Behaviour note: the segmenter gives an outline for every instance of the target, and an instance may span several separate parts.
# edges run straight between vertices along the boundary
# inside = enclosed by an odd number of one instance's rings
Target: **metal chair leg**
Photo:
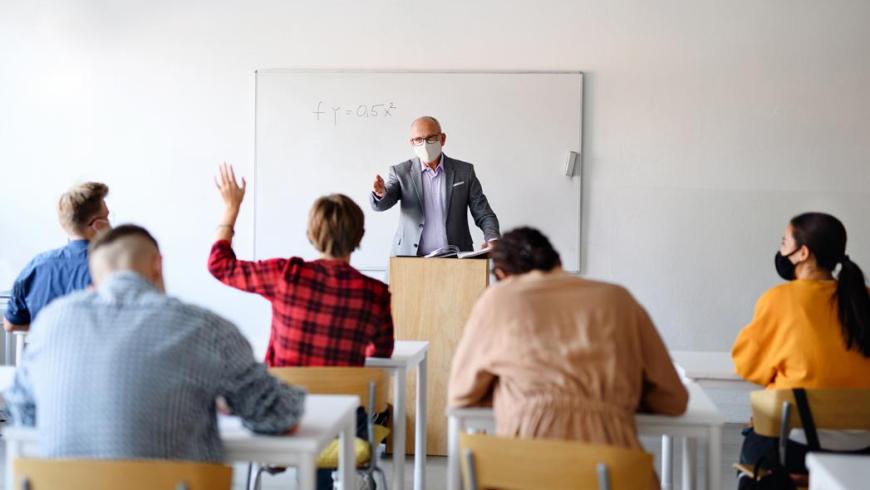
[[[600,463],[597,465],[598,483],[598,490],[611,490],[611,485],[609,472],[607,467],[604,463]]]
[[[790,402],[784,402],[782,408],[781,415],[779,439],[778,443],[780,463],[784,466],[786,466],[786,461],[787,445],[790,433],[790,418],[792,406]]]
[[[478,485],[476,471],[476,467],[474,457],[472,452],[470,449],[466,449],[464,453],[464,457],[466,461],[467,473],[469,490],[478,490]]]
[[[384,472],[380,467],[376,467],[373,472],[379,474],[381,478],[382,486],[378,486],[378,490],[388,490],[388,484],[386,476]]]
[[[257,469],[255,473],[254,484],[253,490],[260,490],[261,488],[261,479],[263,472],[267,469],[265,468],[267,467],[258,465]]]
[[[247,466],[247,472],[245,482],[245,490],[252,490],[251,487],[251,480],[253,473],[253,463],[249,463]]]

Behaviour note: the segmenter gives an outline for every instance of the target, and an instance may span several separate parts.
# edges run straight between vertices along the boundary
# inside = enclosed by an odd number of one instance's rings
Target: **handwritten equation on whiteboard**
[[[393,102],[374,104],[362,104],[354,106],[347,106],[327,104],[322,101],[318,101],[315,105],[314,109],[312,113],[317,121],[323,121],[330,122],[336,127],[340,121],[350,119],[362,119],[385,118],[392,117],[397,108]]]

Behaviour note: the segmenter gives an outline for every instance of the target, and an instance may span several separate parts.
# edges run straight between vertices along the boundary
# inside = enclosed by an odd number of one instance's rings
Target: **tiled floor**
[[[730,424],[725,427],[723,437],[722,486],[723,490],[728,490],[736,488],[736,479],[730,465],[738,459],[741,438],[739,425]],[[443,457],[429,457],[427,467],[427,483],[426,488],[430,490],[442,490],[446,488],[446,472],[447,460]],[[266,490],[295,490],[296,487],[292,470],[280,475],[270,476],[264,476],[262,488]],[[660,441],[653,439],[642,439],[643,444],[648,451],[655,455],[657,470],[660,466]],[[234,468],[234,490],[243,490],[246,471],[246,466],[237,464]],[[681,470],[679,462],[680,450],[678,446],[675,450],[676,466],[674,470],[675,478],[675,489],[680,489],[679,475]],[[409,457],[405,471],[406,479],[405,489],[411,489],[413,473],[412,461]],[[384,465],[389,480],[391,476],[391,465],[388,459]],[[5,461],[5,448],[0,448],[0,461]],[[703,453],[700,453],[698,459],[703,465]],[[5,465],[3,465],[1,475],[5,475]],[[705,471],[700,467],[699,472]],[[706,490],[702,487],[698,490]]]

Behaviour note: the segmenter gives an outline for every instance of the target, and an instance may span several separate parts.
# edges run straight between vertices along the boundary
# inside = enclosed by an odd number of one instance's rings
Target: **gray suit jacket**
[[[462,251],[469,251],[474,249],[467,218],[469,208],[476,225],[483,231],[485,240],[492,240],[500,236],[498,219],[491,208],[474,171],[472,164],[453,159],[444,154],[446,222],[447,240],[449,244],[458,246]],[[385,211],[400,201],[401,209],[400,222],[392,246],[392,255],[416,255],[424,224],[422,175],[420,159],[416,158],[392,166],[385,186],[386,190],[384,197],[378,200],[372,192],[369,197],[374,211]]]

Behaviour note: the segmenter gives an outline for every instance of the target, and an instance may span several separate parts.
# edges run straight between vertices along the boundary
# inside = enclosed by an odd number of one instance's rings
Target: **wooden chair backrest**
[[[657,486],[653,468],[653,456],[641,450],[599,445],[593,445],[572,441],[533,439],[516,439],[477,434],[460,433],[463,473],[467,488],[472,488],[469,478],[469,469],[466,454],[471,451],[478,490],[497,489],[526,490],[574,490],[582,488],[598,488],[598,465],[605,464],[608,470],[610,486],[613,490],[645,490]]]
[[[864,389],[807,389],[806,391],[811,413],[817,429],[842,430],[870,430],[870,390]],[[752,392],[751,397],[754,431],[761,436],[779,437],[783,403],[788,401],[792,406],[789,421],[789,427],[798,429],[802,426],[792,390],[788,389],[779,390],[763,390]]]
[[[269,369],[270,374],[286,383],[305,388],[310,394],[327,395],[358,395],[363,408],[367,409],[369,405],[369,389],[370,383],[375,382],[375,412],[381,412],[386,410],[388,398],[388,384],[383,370],[379,368],[353,367],[280,367]]]
[[[15,483],[15,490],[114,490],[122,488],[128,490],[230,490],[232,485],[232,468],[224,465],[175,461],[141,460],[106,460],[21,458],[14,461]]]

